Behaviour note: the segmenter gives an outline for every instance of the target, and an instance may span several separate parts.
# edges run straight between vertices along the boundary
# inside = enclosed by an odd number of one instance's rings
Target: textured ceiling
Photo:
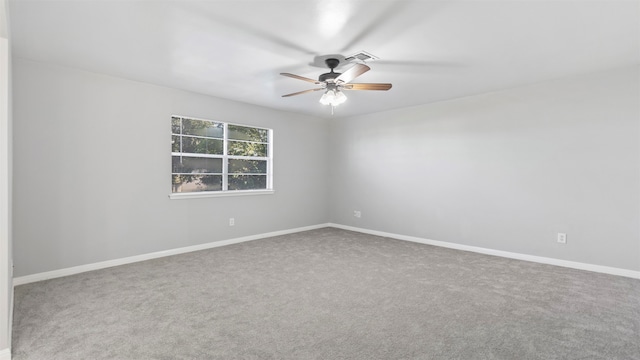
[[[357,1],[353,0],[293,1],[181,1],[9,0],[9,18],[13,55],[17,57],[63,65],[283,110],[323,117],[331,117],[330,108],[319,103],[320,91],[284,99],[280,95],[313,88],[313,84],[280,76],[281,71],[313,78],[324,72],[323,61],[328,55],[346,56],[364,50],[381,59],[368,64],[373,69],[358,78],[356,82],[391,82],[394,87],[387,92],[371,91],[349,91],[347,102],[335,109],[335,117],[348,116],[422,104],[524,85],[566,76],[640,63],[640,3],[636,1],[532,1],[520,0],[498,1]]]

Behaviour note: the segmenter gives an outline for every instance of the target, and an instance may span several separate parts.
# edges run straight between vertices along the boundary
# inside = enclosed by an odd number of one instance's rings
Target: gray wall
[[[327,122],[318,119],[92,73],[14,58],[14,248],[15,276],[20,276],[221,240],[324,223],[328,222],[327,187]],[[170,200],[170,118],[174,114],[274,128],[274,195]],[[228,227],[229,217],[235,217],[235,227]]]
[[[18,59],[14,63],[14,260],[18,276],[261,233],[331,222],[362,228],[474,246],[640,271],[640,145],[639,67],[632,67],[451,101],[344,119],[324,120],[86,72]],[[274,128],[275,145],[275,195],[179,200],[169,200],[169,115],[177,114]],[[555,242],[558,231],[569,234],[566,246]],[[352,210],[362,210],[362,219],[353,218]],[[236,218],[236,227],[227,226],[229,216]]]
[[[628,67],[607,72],[543,83],[532,86],[422,106],[332,121],[330,146],[332,150],[330,215],[332,222],[367,229],[499,250],[640,271],[640,110],[639,67]],[[567,245],[557,244],[557,232],[568,233]],[[362,219],[353,217],[353,210],[362,211]]]

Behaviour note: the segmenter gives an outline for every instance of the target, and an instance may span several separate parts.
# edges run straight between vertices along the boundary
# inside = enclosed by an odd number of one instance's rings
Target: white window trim
[[[236,190],[218,191],[200,192],[178,193],[170,193],[169,198],[173,200],[180,199],[207,198],[214,197],[244,196],[259,195],[270,195],[275,193],[275,190],[266,190],[263,189],[259,190]]]
[[[256,158],[256,157],[232,155],[227,155],[227,158],[255,160],[267,160],[267,175],[266,183],[267,189],[245,190],[233,190],[175,193],[171,192],[168,198],[172,200],[219,197],[242,196],[271,195],[275,193],[273,186],[273,129],[266,128],[250,125],[225,122],[219,121],[179,115],[172,115],[171,118],[175,117],[186,118],[196,120],[217,122],[222,123],[224,128],[222,141],[223,139],[223,154],[227,154],[228,140],[228,125],[234,125],[247,127],[251,127],[268,130],[268,137],[267,149],[269,156]],[[227,187],[228,164],[223,160],[222,178],[223,184],[223,189]],[[220,155],[196,154],[199,157],[223,158]],[[184,156],[189,156],[189,153],[180,153]],[[176,156],[180,154],[172,152],[171,155]],[[234,140],[233,141],[249,142],[251,141]]]

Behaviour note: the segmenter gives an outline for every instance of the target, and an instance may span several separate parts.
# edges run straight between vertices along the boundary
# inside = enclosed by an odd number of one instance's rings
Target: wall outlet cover
[[[567,238],[567,237],[566,233],[558,233],[557,236],[557,242],[562,244],[566,244]]]

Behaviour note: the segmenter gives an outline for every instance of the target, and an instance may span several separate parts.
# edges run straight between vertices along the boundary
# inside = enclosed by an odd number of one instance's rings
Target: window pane
[[[172,192],[175,193],[209,191],[222,191],[222,175],[204,175],[200,174],[198,175],[172,175]]]
[[[228,190],[238,190],[261,189],[266,189],[266,175],[229,175],[228,180]]]
[[[269,149],[269,138],[271,130],[212,121],[186,118],[179,116],[172,116],[171,121],[172,141],[171,145],[172,153],[172,193],[189,192],[225,191],[266,189],[270,170],[268,165],[271,160]]]
[[[243,140],[259,142],[268,142],[268,130],[264,129],[260,129],[249,127],[234,125],[228,125],[228,139]]]
[[[218,158],[206,158],[179,156],[172,156],[172,173],[222,173],[222,159]]]
[[[253,143],[233,141],[228,141],[228,155],[247,156],[267,157],[267,145],[265,144]]]
[[[259,160],[249,160],[233,159],[229,159],[228,168],[229,173],[261,173],[265,175],[267,167],[267,161]]]
[[[180,136],[172,135],[172,152],[180,152]]]
[[[207,121],[198,120],[190,119],[182,119],[182,135],[192,135],[212,137],[219,138],[223,138],[223,124]]]
[[[182,138],[182,153],[213,154],[223,155],[223,140],[206,138],[200,138],[184,136]]]
[[[172,133],[176,134],[180,134],[181,119],[176,117],[172,117]]]

